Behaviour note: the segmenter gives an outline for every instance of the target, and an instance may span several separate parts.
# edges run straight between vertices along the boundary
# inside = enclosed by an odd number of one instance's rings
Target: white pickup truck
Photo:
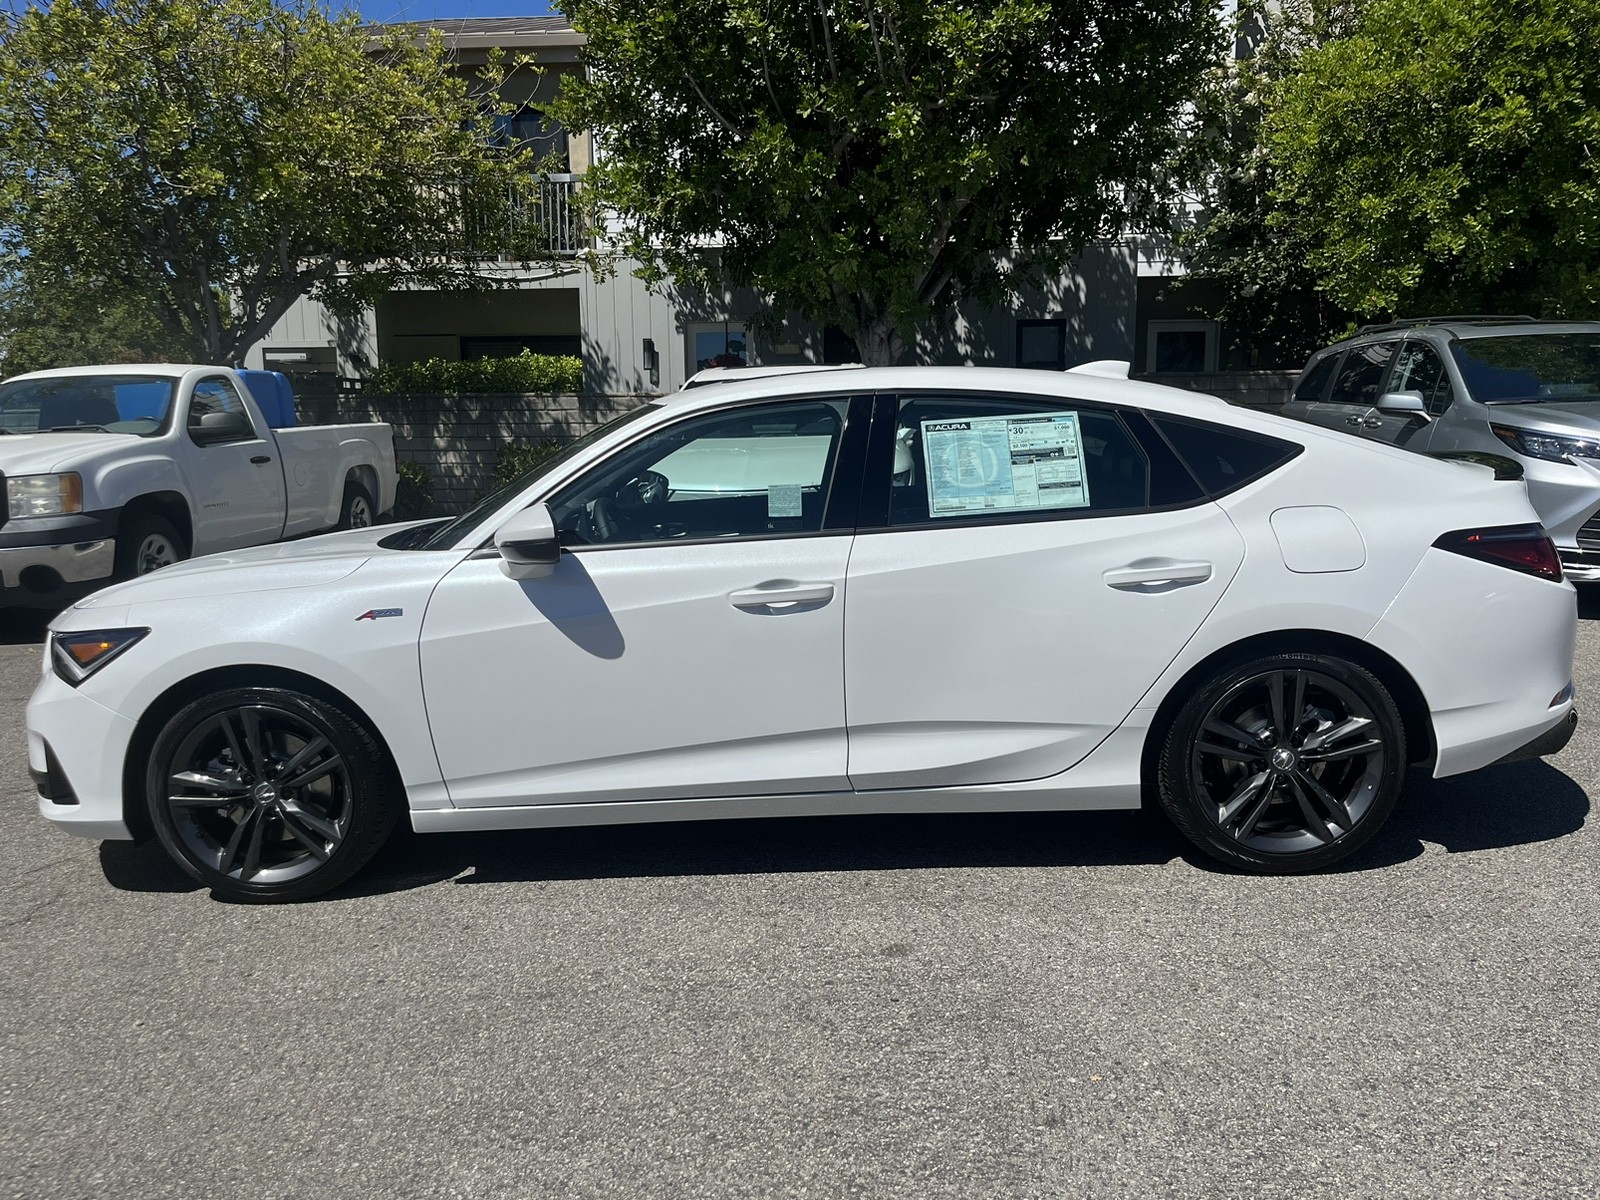
[[[270,372],[237,372],[221,367],[165,364],[66,368],[19,375],[0,383],[0,471],[7,499],[0,517],[0,606],[58,607],[115,579],[139,575],[184,558],[323,531],[371,524],[394,505],[397,476],[392,429],[381,423],[296,428],[288,381]]]

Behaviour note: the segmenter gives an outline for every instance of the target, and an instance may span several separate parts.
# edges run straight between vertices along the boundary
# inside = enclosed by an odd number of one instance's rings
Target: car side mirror
[[[192,440],[198,445],[207,446],[230,442],[255,439],[256,433],[249,419],[243,412],[208,412],[201,416],[198,424],[191,425],[189,430]]]
[[[1388,392],[1378,398],[1375,407],[1384,412],[1399,414],[1427,415],[1423,394],[1419,391],[1406,390],[1395,392]]]
[[[494,543],[501,556],[500,568],[505,575],[514,580],[531,580],[549,576],[558,564],[561,550],[554,519],[546,503],[536,503],[512,515],[494,534]]]

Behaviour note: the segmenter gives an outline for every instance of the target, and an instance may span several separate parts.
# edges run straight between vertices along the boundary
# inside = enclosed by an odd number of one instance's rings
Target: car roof
[[[858,363],[843,364],[808,364],[706,368],[693,374],[681,385],[680,390],[692,389],[711,384],[746,381],[752,379],[830,371],[863,369],[863,365]]]
[[[1546,321],[1472,318],[1441,318],[1436,320],[1425,319],[1364,327],[1356,334],[1333,342],[1316,353],[1320,356],[1331,350],[1378,341],[1391,341],[1402,337],[1436,333],[1460,340],[1493,337],[1547,335],[1561,333],[1600,333],[1600,321]]]
[[[993,367],[860,367],[847,371],[821,371],[773,375],[672,392],[653,402],[680,412],[717,407],[731,402],[810,396],[856,395],[882,391],[980,391],[1136,406],[1164,413],[1216,421],[1219,408],[1227,411],[1231,420],[1250,411],[1234,407],[1214,396],[1148,382],[1081,373]]]
[[[9,380],[29,380],[39,378],[107,375],[163,377],[167,378],[178,377],[194,371],[214,371],[228,369],[203,364],[138,363],[134,364],[103,364],[44,369],[11,376]]]

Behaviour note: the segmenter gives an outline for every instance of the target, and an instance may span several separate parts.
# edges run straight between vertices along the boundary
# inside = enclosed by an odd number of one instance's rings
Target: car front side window
[[[848,400],[807,400],[743,406],[695,416],[662,428],[625,447],[559,493],[549,504],[564,545],[583,546],[749,538],[820,532],[849,404]]]
[[[1409,340],[1401,349],[1388,390],[1392,392],[1413,391],[1421,393],[1428,411],[1433,416],[1440,416],[1447,410],[1453,399],[1450,381],[1441,357],[1427,342]]]

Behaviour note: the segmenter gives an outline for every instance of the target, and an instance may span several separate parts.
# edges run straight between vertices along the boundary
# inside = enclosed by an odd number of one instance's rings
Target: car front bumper
[[[130,840],[133,836],[123,809],[123,770],[136,722],[98,703],[47,670],[27,707],[28,768],[35,781],[40,814],[68,833],[95,839]]]

